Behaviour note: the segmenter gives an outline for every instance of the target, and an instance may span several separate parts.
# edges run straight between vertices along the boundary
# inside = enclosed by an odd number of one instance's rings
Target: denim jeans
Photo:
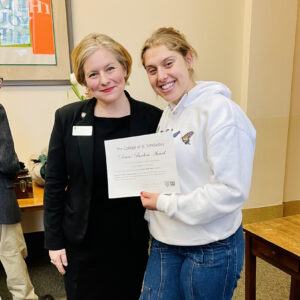
[[[142,300],[226,300],[231,299],[242,269],[244,256],[244,239],[241,225],[240,228],[231,236],[223,240],[200,246],[175,246],[162,243],[153,238],[152,239],[150,254],[144,278],[142,293],[139,299]]]

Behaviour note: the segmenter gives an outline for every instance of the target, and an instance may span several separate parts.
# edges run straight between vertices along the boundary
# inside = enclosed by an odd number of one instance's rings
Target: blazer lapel
[[[92,183],[93,173],[93,162],[94,142],[93,133],[94,114],[94,110],[96,99],[93,98],[87,102],[85,106],[83,106],[81,113],[81,119],[77,122],[76,126],[92,126],[92,135],[88,136],[77,136],[77,140],[79,148],[80,156],[87,180],[88,183]]]

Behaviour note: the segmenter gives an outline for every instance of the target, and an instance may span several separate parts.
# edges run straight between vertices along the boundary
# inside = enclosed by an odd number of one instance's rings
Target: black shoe
[[[52,296],[48,294],[47,295],[41,296],[38,297],[38,300],[54,300],[53,296]]]

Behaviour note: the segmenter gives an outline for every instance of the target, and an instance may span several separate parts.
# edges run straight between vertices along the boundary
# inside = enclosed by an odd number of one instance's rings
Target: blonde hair
[[[164,45],[170,50],[179,52],[184,58],[190,52],[193,56],[197,57],[197,53],[193,47],[188,43],[184,35],[177,30],[172,27],[161,27],[152,33],[152,35],[145,42],[142,48],[141,55],[141,59],[145,68],[144,55],[147,50],[154,46],[159,46]]]
[[[86,84],[85,80],[85,76],[83,67],[88,57],[100,48],[104,48],[112,53],[118,61],[124,68],[126,72],[125,80],[126,84],[131,72],[132,62],[131,56],[129,53],[123,46],[108,36],[104,34],[95,33],[91,33],[82,39],[78,45],[74,48],[71,54],[72,63],[73,67],[73,71],[77,80],[79,84],[84,85]]]

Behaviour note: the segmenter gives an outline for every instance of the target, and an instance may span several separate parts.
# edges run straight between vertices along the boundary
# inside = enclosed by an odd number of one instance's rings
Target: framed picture
[[[0,1],[0,18],[1,22],[0,33],[0,77],[4,78],[3,85],[17,86],[20,85],[66,85],[70,84],[71,63],[70,58],[70,54],[73,48],[72,22],[71,9],[71,0],[11,0],[9,1]]]

